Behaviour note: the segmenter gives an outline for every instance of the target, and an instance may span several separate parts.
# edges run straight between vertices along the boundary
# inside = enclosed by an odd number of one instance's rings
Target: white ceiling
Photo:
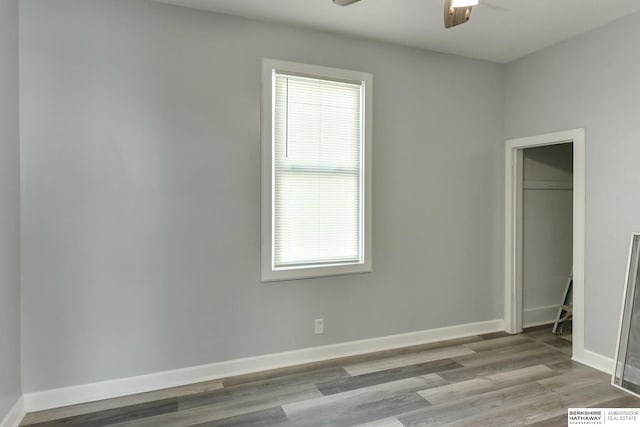
[[[274,22],[286,23],[391,42],[414,47],[504,63],[607,23],[640,10],[640,0],[480,0],[480,5],[474,7],[471,21],[461,26],[447,30],[443,29],[443,0],[364,0],[347,7],[336,6],[329,0],[157,0],[162,2]]]

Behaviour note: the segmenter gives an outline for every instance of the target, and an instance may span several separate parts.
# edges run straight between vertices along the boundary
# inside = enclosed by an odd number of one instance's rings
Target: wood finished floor
[[[209,426],[340,426],[363,425],[379,427],[412,426],[566,426],[566,412],[568,407],[640,407],[640,400],[610,386],[610,376],[571,361],[571,331],[562,336],[550,335],[550,326],[530,329],[515,337],[502,333],[490,334],[229,378],[222,380],[29,414],[24,419],[22,426]]]

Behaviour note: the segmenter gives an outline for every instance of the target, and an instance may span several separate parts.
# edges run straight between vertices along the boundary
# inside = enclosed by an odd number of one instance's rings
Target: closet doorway
[[[505,188],[505,330],[510,333],[520,333],[525,328],[547,324],[551,338],[552,323],[557,315],[563,298],[569,276],[573,269],[573,304],[572,347],[573,359],[580,360],[584,355],[584,262],[585,220],[585,132],[583,128],[569,131],[510,140],[506,142]]]
[[[554,324],[564,302],[565,292],[569,294],[567,304],[570,304],[570,293],[567,289],[572,271],[573,171],[573,143],[563,143],[522,149],[521,187],[522,195],[521,212],[522,220],[522,258],[523,306],[522,325],[524,329],[538,327],[543,331],[543,326]],[[569,321],[562,323],[556,332],[567,336],[570,328]],[[552,329],[550,325],[547,331],[551,334]]]

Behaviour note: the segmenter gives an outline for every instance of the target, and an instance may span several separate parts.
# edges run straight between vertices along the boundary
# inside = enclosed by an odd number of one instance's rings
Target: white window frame
[[[261,276],[262,282],[268,282],[311,278],[371,272],[372,268],[372,119],[372,92],[373,76],[368,73],[269,59],[264,58],[262,64],[262,97],[261,120],[262,175],[261,190]],[[273,251],[273,164],[274,157],[273,139],[273,71],[309,76],[314,78],[359,82],[363,85],[363,117],[362,178],[363,186],[362,191],[363,205],[362,243],[363,259],[357,263],[333,265],[329,264],[284,268],[274,268]]]

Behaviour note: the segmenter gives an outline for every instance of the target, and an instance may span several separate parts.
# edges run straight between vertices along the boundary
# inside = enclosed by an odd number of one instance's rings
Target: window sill
[[[265,270],[263,268],[261,282],[264,283],[284,281],[337,276],[364,273],[370,273],[372,270],[371,262],[364,263],[341,265],[322,266],[305,268],[297,268],[273,270],[268,266]]]

